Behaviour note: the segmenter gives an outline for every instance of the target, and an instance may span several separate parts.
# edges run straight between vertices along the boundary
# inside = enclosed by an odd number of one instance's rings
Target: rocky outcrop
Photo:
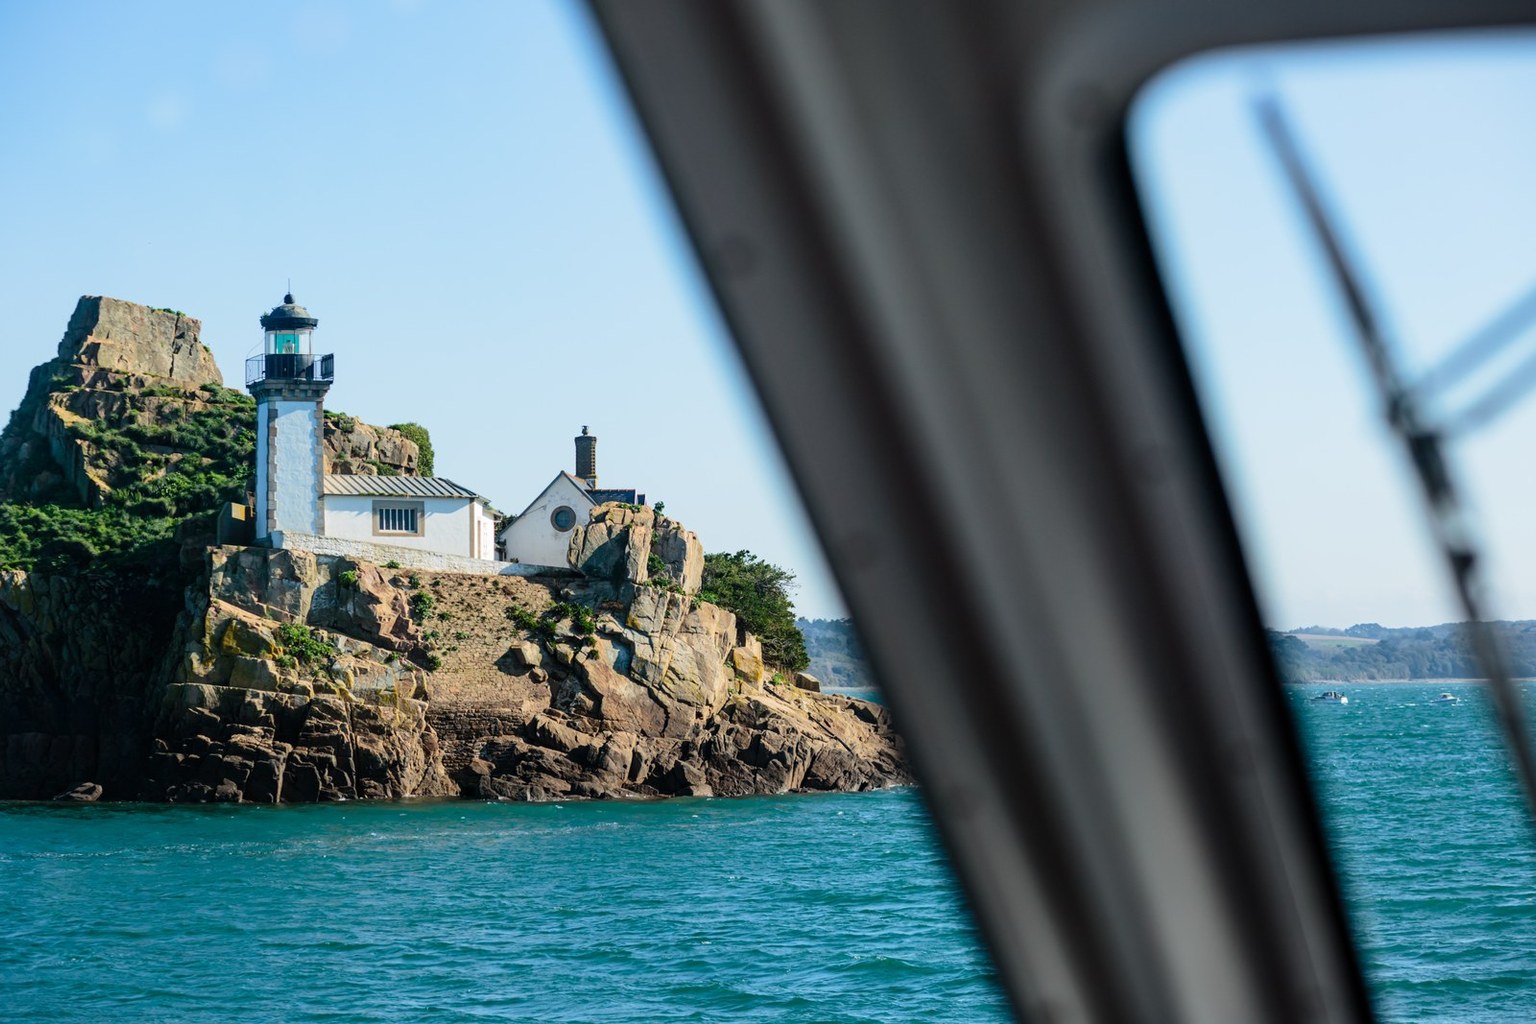
[[[78,504],[93,508],[109,503],[115,491],[192,467],[242,480],[249,476],[255,424],[254,404],[246,394],[226,388],[211,354],[200,340],[200,321],[183,314],[100,296],[81,297],[54,358],[33,369],[26,393],[0,437],[0,500]],[[371,426],[343,414],[327,415],[324,443],[327,471],[359,474],[416,475],[421,456],[417,444],[396,430]],[[159,508],[150,514],[172,515],[182,510]]]
[[[179,312],[155,309],[102,296],[83,296],[78,302],[54,358],[33,369],[26,393],[0,438],[0,499],[40,501],[72,499],[88,505],[99,505],[126,471],[122,453],[105,449],[96,438],[104,430],[118,430],[144,424],[185,420],[192,411],[209,409],[223,394],[221,376],[209,350],[200,341],[200,322]],[[160,454],[170,463],[183,454],[168,449]]]
[[[223,382],[210,350],[200,340],[201,322],[177,311],[149,307],[104,296],[83,296],[78,302],[59,347],[58,363],[179,382],[194,386]]]
[[[417,444],[396,430],[372,426],[345,415],[327,415],[323,440],[326,463],[325,472],[338,474],[415,476],[419,474],[420,451]]]
[[[623,581],[412,573],[311,553],[249,548],[213,548],[198,582],[183,594],[179,582],[83,575],[0,574],[0,797],[85,799],[99,784],[106,799],[274,802],[451,795],[528,800],[866,789],[909,781],[900,743],[883,708],[805,690],[767,675],[760,645],[724,610],[679,592]]]
[[[568,560],[572,567],[592,578],[641,584],[673,585],[685,595],[695,594],[700,589],[704,564],[704,552],[696,534],[683,528],[682,524],[657,514],[653,508],[609,501],[590,510],[588,522],[573,531]]]
[[[424,702],[393,691],[362,701],[340,688],[327,695],[178,682],[167,690],[141,792],[143,798],[176,802],[308,802],[350,799],[457,795],[458,789],[443,772],[434,733],[426,721]]]
[[[52,798],[57,802],[78,803],[86,803],[95,802],[101,799],[104,791],[102,786],[88,781]]]
[[[653,528],[651,552],[660,562],[666,580],[674,583],[686,594],[695,594],[701,589],[704,566],[704,547],[694,532],[684,529],[681,523],[657,514]]]
[[[900,744],[883,709],[863,702],[816,694],[766,679],[757,642],[738,643],[734,615],[684,594],[622,581],[550,579],[396,572],[346,559],[298,552],[221,548],[210,553],[207,591],[184,615],[179,650],[160,708],[140,795],[148,799],[290,801],[435,795],[527,800],[784,792],[802,789],[864,789],[910,781]]]

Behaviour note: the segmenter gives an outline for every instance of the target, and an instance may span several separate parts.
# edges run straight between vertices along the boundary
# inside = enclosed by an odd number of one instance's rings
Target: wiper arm
[[[1474,652],[1483,668],[1492,701],[1532,819],[1536,824],[1536,770],[1525,706],[1512,677],[1508,655],[1501,637],[1486,619],[1487,585],[1466,512],[1448,467],[1443,444],[1445,432],[1432,426],[1423,412],[1420,393],[1406,384],[1390,344],[1367,299],[1362,280],[1352,266],[1278,100],[1272,95],[1256,100],[1255,113],[1323,251],[1328,266],[1346,302],[1357,339],[1368,364],[1391,430],[1402,442],[1419,481],[1435,541],[1446,560],[1468,624]],[[1468,343],[1427,379],[1445,382],[1459,377],[1512,340],[1529,316],[1536,313],[1536,296],[1533,292]],[[1468,415],[1486,418],[1505,408],[1536,375],[1536,359],[1522,364],[1513,376],[1474,406]]]

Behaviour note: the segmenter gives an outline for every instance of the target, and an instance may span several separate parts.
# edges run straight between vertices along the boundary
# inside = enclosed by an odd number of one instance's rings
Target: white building
[[[324,536],[398,546],[488,560],[495,559],[495,512],[486,498],[445,478],[328,474],[323,479],[322,512]]]
[[[596,456],[596,439],[585,426],[576,438],[576,475],[563,471],[518,515],[503,530],[499,538],[500,556],[509,562],[560,567],[567,566],[571,533],[576,526],[587,522],[589,511],[598,504],[614,501],[645,505],[646,496],[631,489],[602,489],[597,487]]]
[[[374,546],[376,560],[417,552],[462,561],[491,563],[495,559],[494,512],[486,498],[450,480],[439,478],[325,474],[323,401],[334,377],[334,356],[313,354],[312,334],[319,321],[289,296],[260,320],[265,334],[262,354],[247,361],[247,385],[257,402],[256,482],[253,523],[255,542],[367,557]]]

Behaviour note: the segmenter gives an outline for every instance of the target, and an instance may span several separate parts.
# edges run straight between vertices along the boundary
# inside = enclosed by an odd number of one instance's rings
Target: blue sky
[[[320,319],[316,349],[337,353],[338,375],[327,405],[381,425],[414,418],[432,429],[439,473],[482,491],[505,511],[519,511],[573,456],[571,437],[586,423],[598,436],[602,483],[640,488],[699,533],[709,551],[747,548],[800,574],[797,608],[808,616],[841,616],[842,605],[600,41],[578,5],[540,0],[441,3],[130,3],[0,4],[0,190],[7,198],[0,279],[0,407],[14,408],[31,367],[52,354],[77,297],[88,292],[181,309],[199,318],[228,383],[240,385],[243,361],[260,339],[257,316],[281,299],[286,282]]]
[[[1536,286],[1536,142],[1530,130],[1536,103],[1536,36],[1484,34],[1405,42],[1369,42],[1208,55],[1165,73],[1144,95],[1132,121],[1133,148],[1163,267],[1271,625],[1423,624],[1458,618],[1398,449],[1382,428],[1379,406],[1365,389],[1366,373],[1312,239],[1255,128],[1253,97],[1271,89],[1283,100],[1406,364],[1418,374]],[[1494,557],[1499,616],[1536,618],[1536,475],[1531,472],[1536,403],[1528,400],[1491,427],[1452,446],[1486,548]],[[1476,383],[1435,408],[1444,415],[1477,394]],[[1518,351],[1532,353],[1533,329]]]
[[[572,457],[571,437],[586,423],[599,435],[602,482],[642,489],[699,532],[710,550],[750,549],[801,574],[800,611],[835,617],[843,608],[607,58],[581,7],[559,2],[127,4],[85,0],[71,4],[0,4],[0,188],[4,192],[0,407],[14,407],[29,368],[50,354],[78,295],[97,292],[193,313],[232,384],[260,334],[255,318],[280,298],[286,281],[322,320],[317,345],[339,357],[330,406],[381,424],[416,418],[434,432],[439,470],[516,512]],[[1427,623],[1456,617],[1398,454],[1385,435],[1314,249],[1254,129],[1249,104],[1257,89],[1277,88],[1293,115],[1412,366],[1425,366],[1536,283],[1536,145],[1527,129],[1536,96],[1532,38],[1487,36],[1425,45],[1350,45],[1209,55],[1168,72],[1147,91],[1132,120],[1133,147],[1175,305],[1271,624]],[[1498,569],[1501,614],[1536,618],[1536,475],[1528,471],[1536,413],[1530,402],[1457,450]]]

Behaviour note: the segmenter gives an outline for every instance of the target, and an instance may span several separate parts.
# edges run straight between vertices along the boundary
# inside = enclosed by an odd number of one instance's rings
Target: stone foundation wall
[[[271,535],[272,547],[350,558],[379,565],[393,561],[403,568],[473,574],[529,577],[568,574],[577,575],[568,568],[483,560],[386,544],[287,531],[274,531]]]

